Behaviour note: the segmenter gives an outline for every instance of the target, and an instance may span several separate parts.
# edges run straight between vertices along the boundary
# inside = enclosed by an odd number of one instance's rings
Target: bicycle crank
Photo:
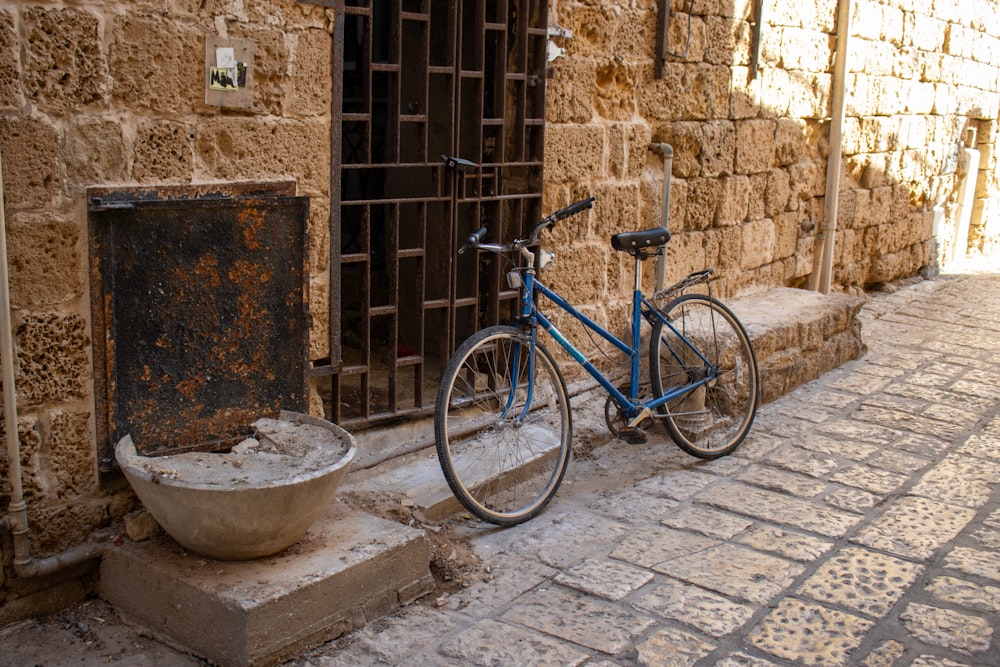
[[[628,426],[631,420],[626,417],[622,408],[609,395],[606,399],[604,409],[606,423],[610,432],[617,438],[624,440],[630,444],[644,444],[648,438],[645,428],[653,420],[649,418],[644,419],[634,426]],[[618,387],[623,394],[627,394],[628,387]]]

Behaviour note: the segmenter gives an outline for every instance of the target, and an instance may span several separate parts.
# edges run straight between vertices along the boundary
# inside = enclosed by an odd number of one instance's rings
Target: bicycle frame
[[[626,343],[578,310],[556,292],[537,280],[534,271],[529,269],[523,273],[522,280],[520,316],[522,321],[529,325],[532,344],[529,348],[529,378],[534,376],[534,343],[539,325],[602,386],[622,409],[626,417],[631,420],[639,416],[644,417],[667,402],[713,381],[719,374],[718,369],[665,317],[663,313],[647,300],[638,288],[639,276],[637,266],[636,277],[636,286],[633,291],[631,326],[632,345]],[[666,392],[662,397],[645,400],[638,400],[640,369],[639,339],[642,319],[650,322],[653,317],[657,318],[677,336],[680,341],[704,362],[710,370],[706,377],[679,388]],[[596,333],[630,358],[629,397],[625,395],[572,344],[536,306],[537,295],[543,295],[562,310],[568,313],[587,328]],[[528,383],[530,392],[533,383]]]

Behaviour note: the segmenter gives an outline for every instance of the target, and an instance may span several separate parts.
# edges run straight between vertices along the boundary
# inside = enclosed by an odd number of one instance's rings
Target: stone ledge
[[[763,293],[729,301],[728,305],[744,324],[752,340],[761,374],[764,401],[769,402],[845,363],[863,355],[866,349],[861,337],[861,325],[858,315],[864,303],[863,299],[845,294],[821,294],[817,292],[790,288],[776,288]]]

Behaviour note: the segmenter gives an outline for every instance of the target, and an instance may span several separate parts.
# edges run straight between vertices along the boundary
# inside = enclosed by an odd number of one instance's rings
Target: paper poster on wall
[[[248,108],[252,106],[253,92],[253,44],[251,40],[235,38],[224,38],[209,34],[206,38],[206,103],[219,106]]]

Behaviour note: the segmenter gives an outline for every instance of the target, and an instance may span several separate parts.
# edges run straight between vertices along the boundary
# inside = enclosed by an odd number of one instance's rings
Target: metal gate
[[[334,71],[343,72],[334,96],[339,99],[340,154],[334,157],[334,173],[341,176],[332,193],[330,281],[330,360],[313,367],[331,420],[360,428],[410,414],[427,413],[433,404],[441,369],[456,346],[477,328],[503,319],[516,294],[501,286],[503,268],[495,259],[455,254],[460,241],[485,222],[494,241],[508,239],[541,218],[547,4],[542,0],[346,0],[335,41]],[[460,169],[446,166],[445,157],[459,158]]]

